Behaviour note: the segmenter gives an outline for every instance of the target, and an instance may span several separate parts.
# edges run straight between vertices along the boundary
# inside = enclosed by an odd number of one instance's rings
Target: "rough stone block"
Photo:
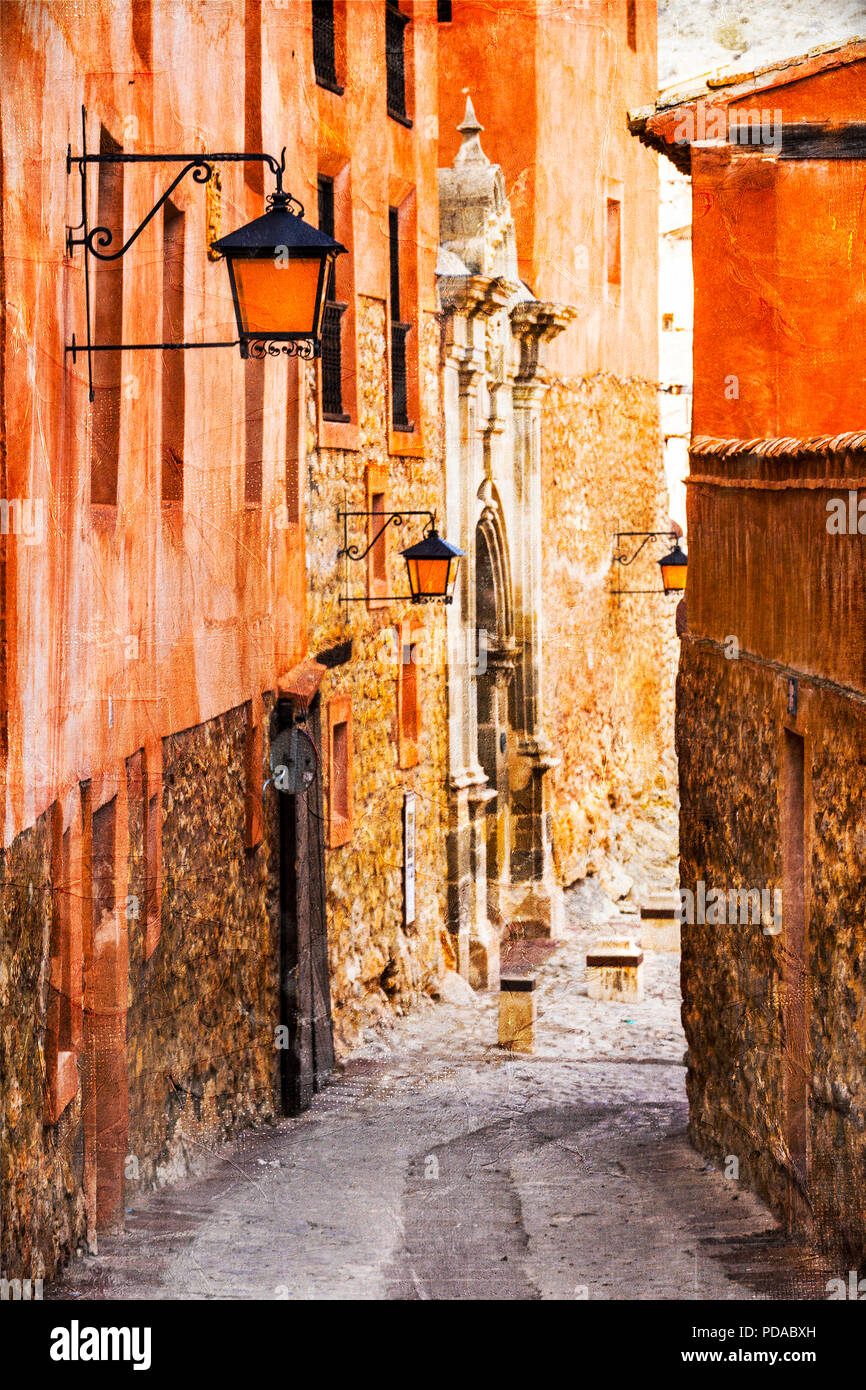
[[[640,937],[640,945],[645,950],[669,951],[678,952],[681,944],[680,925],[677,914],[679,905],[678,895],[672,893],[652,895],[640,909],[641,924]]]
[[[534,1049],[536,1013],[535,994],[535,979],[531,977],[503,977],[500,982],[499,1046],[516,1052],[531,1053]]]
[[[644,994],[643,967],[643,951],[630,940],[619,939],[599,942],[587,954],[587,976],[589,997],[595,1000],[611,1002],[630,1002],[642,999]]]

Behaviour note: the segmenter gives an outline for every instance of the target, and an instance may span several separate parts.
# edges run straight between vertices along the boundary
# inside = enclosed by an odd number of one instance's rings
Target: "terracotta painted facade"
[[[695,296],[695,400],[688,493],[689,585],[678,682],[677,737],[680,763],[682,888],[779,891],[781,911],[757,922],[737,911],[683,926],[683,1017],[689,1045],[688,1083],[692,1136],[704,1153],[738,1156],[741,1170],[795,1224],[856,1259],[866,1250],[863,994],[864,953],[861,813],[866,706],[864,552],[858,505],[866,487],[859,336],[866,306],[859,228],[866,170],[858,135],[866,108],[866,50],[860,42],[776,64],[744,79],[679,93],[666,107],[635,113],[633,131],[692,175]]]
[[[3,876],[0,981],[3,1052],[3,1274],[49,1276],[77,1245],[118,1226],[135,1188],[171,1179],[221,1138],[284,1110],[279,1036],[285,944],[282,800],[268,781],[270,740],[314,701],[315,791],[303,820],[311,876],[316,873],[315,835],[324,839],[330,980],[313,979],[313,1009],[326,1023],[329,984],[337,1050],[368,1024],[435,986],[441,969],[445,846],[445,658],[435,641],[406,677],[394,634],[405,631],[417,656],[442,616],[393,604],[343,606],[340,508],[442,509],[436,267],[436,5],[404,3],[403,89],[386,109],[386,6],[335,4],[331,79],[317,70],[311,5],[235,1],[105,4],[5,6],[3,56],[3,427],[2,700]],[[322,216],[322,180],[331,185],[336,236],[346,245],[332,290],[341,304],[341,411],[326,410],[320,363],[244,362],[236,349],[108,354],[96,360],[94,405],[87,400],[86,360],[63,349],[84,337],[83,253],[67,254],[66,228],[80,222],[80,182],[65,160],[82,148],[82,105],[90,152],[286,151],[286,184],[314,223]],[[226,268],[209,254],[210,241],[262,213],[272,176],[257,163],[224,163],[206,189],[187,176],[118,264],[94,270],[91,325],[99,342],[205,341],[236,336]],[[130,163],[88,171],[89,218],[129,237],[177,170]],[[408,415],[396,425],[392,408],[390,208],[397,214]],[[417,914],[403,923],[403,797],[416,792]],[[405,592],[395,535],[377,594]],[[347,575],[353,592],[369,583],[366,563]]]

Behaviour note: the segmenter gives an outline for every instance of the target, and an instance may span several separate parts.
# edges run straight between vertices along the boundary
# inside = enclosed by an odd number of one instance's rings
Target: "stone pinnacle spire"
[[[455,165],[472,162],[490,163],[480,144],[480,134],[484,128],[478,120],[473,105],[471,96],[467,94],[466,108],[463,120],[457,127],[463,137],[461,146],[454,161]]]

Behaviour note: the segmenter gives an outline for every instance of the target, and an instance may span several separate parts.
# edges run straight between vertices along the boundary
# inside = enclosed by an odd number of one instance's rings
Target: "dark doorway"
[[[88,925],[85,937],[83,1035],[84,1051],[84,1089],[85,1181],[89,1221],[98,1233],[123,1230],[124,1200],[124,1171],[128,1134],[128,1088],[126,1008],[128,970],[126,924],[116,902],[116,845],[118,806],[116,797],[92,812],[90,851],[86,868],[90,878]],[[90,810],[90,789],[86,789],[85,810]]]
[[[279,794],[280,1025],[286,1029],[287,1046],[280,1049],[280,1087],[282,1112],[294,1116],[308,1107],[314,1093],[325,1085],[333,1069],[334,1061],[329,976],[321,774],[321,759],[317,760],[317,776],[307,792],[297,795]],[[318,696],[303,727],[319,752],[321,748],[320,709]],[[291,725],[294,717],[292,704],[280,701],[276,713],[274,734]]]
[[[784,736],[782,778],[782,843],[783,867],[785,1091],[786,1137],[793,1171],[800,1184],[805,1185],[807,1173],[808,1105],[805,857],[805,758],[803,737],[786,729]]]

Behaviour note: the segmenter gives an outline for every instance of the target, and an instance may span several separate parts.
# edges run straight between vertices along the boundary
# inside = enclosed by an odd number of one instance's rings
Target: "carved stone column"
[[[546,773],[560,761],[554,757],[544,728],[541,456],[541,408],[548,384],[543,367],[543,345],[565,329],[576,313],[572,308],[533,301],[517,304],[511,313],[512,331],[520,346],[520,365],[513,391],[517,509],[524,523],[513,543],[514,618],[518,655],[515,673],[514,704],[517,745],[511,776],[513,830],[511,922],[530,934],[555,935],[561,915],[561,893],[553,866],[550,801]]]
[[[489,922],[487,894],[487,805],[495,796],[479,760],[477,742],[476,635],[474,546],[476,495],[484,476],[484,423],[479,398],[484,382],[486,347],[485,319],[507,303],[510,288],[488,276],[469,276],[439,283],[446,312],[444,354],[446,437],[446,531],[465,551],[453,604],[448,609],[449,758],[448,927],[457,969],[477,989],[498,983],[498,935]]]

